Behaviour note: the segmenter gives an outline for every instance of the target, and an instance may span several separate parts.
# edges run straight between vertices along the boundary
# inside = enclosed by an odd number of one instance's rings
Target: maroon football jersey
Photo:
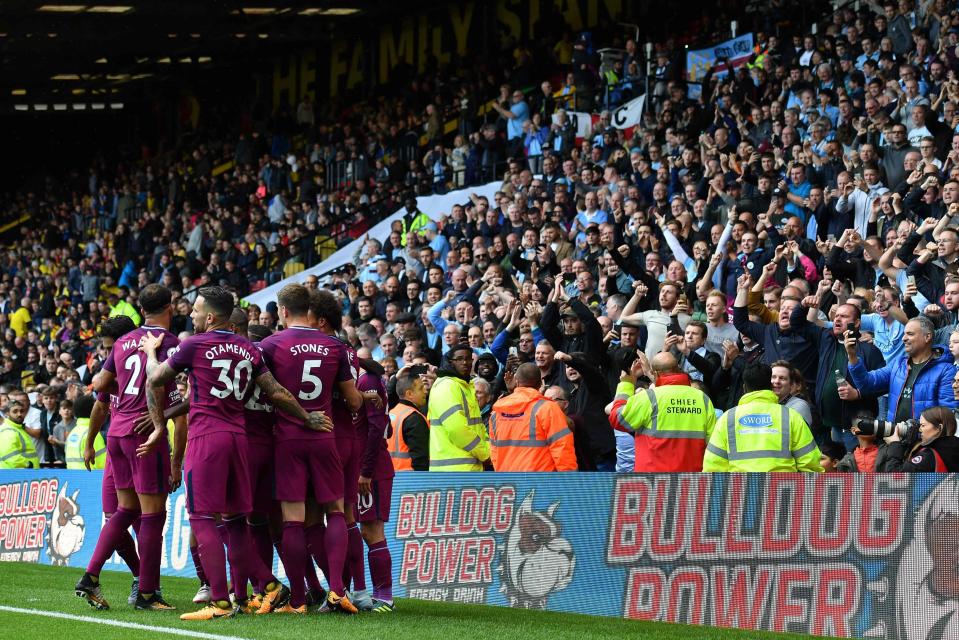
[[[244,406],[255,385],[254,380],[267,371],[260,352],[248,339],[225,330],[215,330],[194,335],[183,341],[167,362],[176,371],[188,371],[190,380],[189,439],[217,431],[245,433]]]
[[[323,411],[328,417],[333,415],[333,392],[341,381],[352,379],[348,357],[342,342],[313,328],[294,326],[265,338],[260,344],[265,362],[280,384],[288,389],[306,411]],[[276,414],[276,441],[298,439],[321,439],[334,437],[333,433],[309,430],[298,420],[277,409]],[[334,422],[334,431],[340,427]]]
[[[111,425],[109,435],[116,437],[123,437],[133,434],[133,426],[138,418],[147,413],[147,397],[146,354],[139,350],[141,339],[149,333],[154,335],[161,334],[163,339],[157,354],[157,360],[163,363],[176,349],[180,341],[171,332],[159,327],[143,326],[126,334],[115,342],[110,354],[104,364],[103,369],[114,374],[118,387],[116,405],[112,405]],[[175,382],[171,380],[165,387],[166,408],[181,401]]]
[[[395,475],[393,464],[387,446],[387,439],[393,434],[388,415],[389,400],[385,386],[381,378],[365,371],[358,381],[358,387],[361,392],[373,390],[380,396],[383,406],[378,409],[373,403],[365,402],[359,413],[360,418],[357,423],[357,436],[363,439],[364,450],[361,462],[361,475],[377,480],[391,478]]]

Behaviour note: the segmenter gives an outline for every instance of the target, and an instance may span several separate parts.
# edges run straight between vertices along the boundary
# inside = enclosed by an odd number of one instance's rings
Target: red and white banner
[[[632,136],[632,129],[640,123],[644,107],[645,94],[622,105],[611,113],[610,123],[613,128],[625,130],[627,138]],[[595,135],[600,122],[600,114],[591,114],[583,112],[568,112],[567,115],[575,125],[577,129],[576,138],[577,142]]]

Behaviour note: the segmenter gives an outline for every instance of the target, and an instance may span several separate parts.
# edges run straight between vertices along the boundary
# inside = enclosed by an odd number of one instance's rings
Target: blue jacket
[[[911,417],[916,418],[926,409],[938,406],[955,408],[959,405],[954,398],[952,383],[956,370],[953,357],[945,347],[937,346],[933,348],[932,360],[925,365],[914,384]],[[888,391],[890,398],[886,420],[894,421],[898,403],[909,374],[909,354],[904,354],[880,369],[867,371],[862,360],[847,368],[854,384],[861,392],[881,394]]]

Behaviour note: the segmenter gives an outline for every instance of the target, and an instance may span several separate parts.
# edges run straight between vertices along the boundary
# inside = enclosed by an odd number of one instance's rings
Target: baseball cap
[[[787,194],[787,191],[783,189],[776,187],[772,192],[772,197],[781,198],[786,198]]]
[[[590,224],[586,229],[586,234],[594,233],[598,234],[599,232],[599,226],[595,224]]]

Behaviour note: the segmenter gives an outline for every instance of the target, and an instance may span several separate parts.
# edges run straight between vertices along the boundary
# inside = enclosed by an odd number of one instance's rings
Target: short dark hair
[[[73,401],[73,408],[76,418],[89,418],[95,401],[93,395],[89,394],[83,394],[85,395],[80,395]]]
[[[168,288],[158,284],[149,284],[140,292],[138,300],[141,308],[146,315],[153,315],[159,313],[172,303],[172,293]]]
[[[415,383],[419,378],[416,376],[409,375],[397,378],[396,379],[396,384],[395,388],[396,394],[399,398],[403,399],[407,392],[412,389]]]
[[[309,290],[309,309],[316,318],[325,320],[334,331],[339,331],[342,326],[342,312],[341,305],[333,294],[329,291],[324,289],[318,290]]]
[[[255,343],[261,341],[272,334],[272,331],[267,326],[259,324],[249,324],[247,328],[248,338]]]
[[[846,454],[846,449],[844,445],[827,439],[820,448],[822,454],[834,460],[842,460]]]
[[[238,329],[240,333],[247,333],[248,329],[249,321],[247,314],[244,309],[235,306],[230,317],[230,322]]]
[[[228,320],[233,310],[235,303],[233,294],[223,287],[219,286],[209,286],[199,289],[198,295],[204,299],[206,308],[208,312],[223,320]]]
[[[102,322],[99,334],[102,337],[107,337],[116,340],[128,333],[134,330],[136,326],[132,319],[124,315],[119,315],[105,320]]]
[[[751,392],[772,389],[771,376],[771,368],[768,364],[761,362],[756,362],[746,366],[742,376],[744,391]]]
[[[285,286],[281,289],[277,295],[277,306],[286,308],[291,315],[301,317],[306,315],[310,309],[310,290],[300,284],[293,283]]]
[[[698,329],[701,333],[704,340],[706,340],[708,333],[708,329],[706,324],[700,321],[694,320],[690,320],[687,325],[687,329],[691,326]]]

